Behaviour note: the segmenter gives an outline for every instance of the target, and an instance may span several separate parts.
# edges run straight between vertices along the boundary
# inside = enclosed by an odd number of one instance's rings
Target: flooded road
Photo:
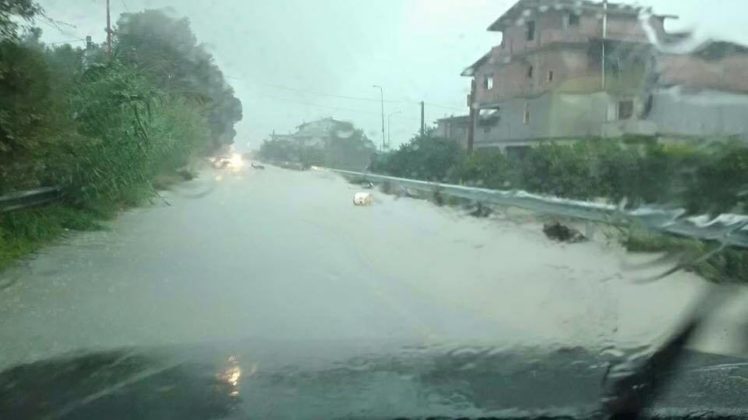
[[[338,340],[506,346],[579,346],[597,349],[611,343],[628,346],[646,344],[663,337],[707,285],[693,274],[681,273],[651,284],[633,283],[647,273],[621,269],[625,262],[651,260],[654,256],[628,257],[618,246],[599,241],[570,245],[554,243],[544,236],[539,223],[502,218],[476,219],[462,215],[458,209],[437,207],[425,201],[402,199],[377,193],[371,207],[353,207],[352,198],[358,188],[327,172],[295,172],[269,167],[264,171],[248,169],[238,174],[211,173],[178,188],[150,207],[132,210],[110,223],[107,231],[75,234],[42,252],[30,262],[0,274],[0,284],[12,283],[0,292],[0,367],[72,351],[245,339]],[[737,338],[729,328],[717,328],[701,341],[702,350],[735,352]],[[744,294],[722,317],[735,319],[737,310],[748,307]]]

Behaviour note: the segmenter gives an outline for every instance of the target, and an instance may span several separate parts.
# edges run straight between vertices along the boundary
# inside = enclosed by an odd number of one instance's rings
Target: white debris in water
[[[367,206],[373,204],[373,196],[371,193],[367,192],[358,192],[354,194],[353,204],[357,206]]]

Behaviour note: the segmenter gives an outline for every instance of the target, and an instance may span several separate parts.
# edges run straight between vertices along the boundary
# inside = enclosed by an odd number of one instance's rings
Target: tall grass
[[[97,227],[95,220],[111,217],[124,208],[141,204],[154,195],[153,181],[160,175],[172,173],[190,162],[193,158],[206,152],[210,146],[211,136],[204,105],[160,90],[134,69],[113,61],[105,65],[94,66],[81,76],[70,92],[69,100],[71,120],[67,127],[54,133],[48,150],[35,156],[34,164],[43,169],[27,175],[44,177],[36,183],[60,185],[64,190],[64,202],[53,207],[12,212],[0,215],[0,269],[15,259],[35,250],[69,230],[83,230]]]
[[[101,225],[97,222],[98,218],[96,214],[62,204],[57,204],[46,207],[0,214],[0,271],[17,259],[37,250],[42,246],[59,237],[68,231],[73,230],[81,231],[101,229]]]

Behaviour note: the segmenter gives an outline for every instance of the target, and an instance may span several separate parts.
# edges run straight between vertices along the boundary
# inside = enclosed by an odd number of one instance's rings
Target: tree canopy
[[[21,19],[29,20],[41,12],[39,5],[33,0],[0,0],[0,40],[4,40],[17,37],[18,33],[18,20]]]
[[[202,102],[208,108],[208,118],[214,143],[216,147],[233,143],[235,135],[234,124],[242,119],[242,103],[235,97],[234,90],[226,83],[223,73],[203,44],[199,44],[187,18],[176,19],[169,16],[162,10],[146,10],[142,12],[122,14],[117,23],[115,45],[115,53],[122,62],[135,66],[165,90]]]

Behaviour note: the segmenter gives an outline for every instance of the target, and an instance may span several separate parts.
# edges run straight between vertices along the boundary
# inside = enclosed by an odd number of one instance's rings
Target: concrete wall
[[[548,93],[535,98],[528,99],[516,98],[501,101],[497,121],[489,125],[478,121],[475,131],[475,147],[516,145],[542,139],[592,137],[602,135],[605,122],[615,117],[615,100],[604,93],[578,95],[572,94],[558,94]],[[525,122],[525,110],[529,111],[529,121]]]
[[[437,121],[436,134],[437,136],[449,139],[454,141],[464,148],[467,148],[467,144],[469,121],[469,117],[458,117],[450,119],[442,119]]]
[[[491,124],[477,122],[475,133],[475,147],[505,147],[525,144],[544,139],[568,139],[603,136],[608,137],[617,137],[627,134],[685,137],[708,137],[735,136],[748,140],[748,95],[735,94],[716,91],[687,92],[677,88],[653,92],[650,112],[646,116],[642,116],[645,106],[644,99],[636,97],[617,97],[607,93],[581,94],[548,93],[535,98],[525,99],[519,98],[509,99],[499,103],[498,118]],[[618,102],[623,99],[634,100],[634,116],[626,120],[618,120]],[[529,121],[525,123],[524,113],[526,108],[529,112]]]
[[[660,135],[712,137],[717,136],[737,136],[748,139],[748,95],[734,94],[716,91],[684,92],[678,88],[672,88],[654,93],[652,108],[647,119],[657,125],[657,130]]]
[[[742,53],[727,56],[718,60],[707,60],[693,55],[665,55],[659,58],[659,71],[661,75],[661,83],[668,85],[678,85],[695,88],[729,91],[748,92],[748,79],[745,74],[748,67],[748,55]]]

